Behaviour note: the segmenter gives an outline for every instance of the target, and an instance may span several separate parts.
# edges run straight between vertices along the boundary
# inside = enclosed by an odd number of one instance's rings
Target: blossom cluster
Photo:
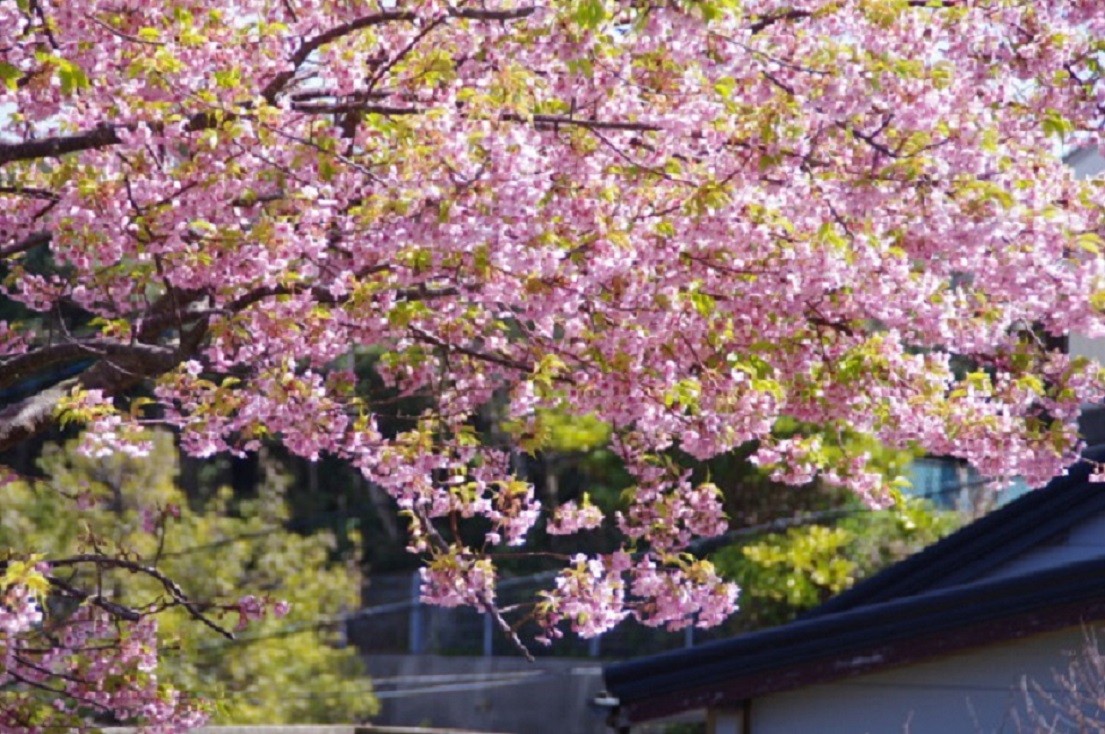
[[[283,618],[290,610],[290,604],[284,600],[276,600],[266,597],[259,597],[251,593],[240,598],[235,606],[239,617],[236,627],[238,631],[246,629],[251,622],[264,620],[269,614],[278,619]]]
[[[150,734],[168,734],[201,726],[209,716],[208,706],[164,685],[157,677],[158,645],[156,618],[148,616],[133,622],[121,621],[102,608],[84,604],[67,613],[43,614],[43,596],[31,592],[28,585],[8,584],[0,598],[0,708],[0,731],[36,733],[60,730],[80,730],[91,713],[134,724]]]

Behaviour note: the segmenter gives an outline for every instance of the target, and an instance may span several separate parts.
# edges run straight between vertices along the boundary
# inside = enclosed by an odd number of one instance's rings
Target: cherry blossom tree
[[[238,0],[220,5],[192,0],[0,0],[0,258],[8,316],[0,325],[0,387],[11,400],[0,412],[0,451],[65,421],[87,425],[87,453],[142,452],[145,422],[172,424],[192,454],[251,451],[273,437],[303,457],[342,456],[393,496],[410,526],[410,549],[426,558],[424,594],[433,603],[473,605],[494,615],[508,635],[527,617],[555,638],[564,626],[594,636],[629,615],[656,626],[712,625],[734,610],[736,593],[707,563],[682,553],[689,541],[726,529],[714,487],[693,484],[667,449],[704,459],[758,441],[755,460],[789,483],[818,476],[882,503],[883,479],[837,433],[964,458],[986,475],[1043,483],[1078,455],[1078,405],[1103,395],[1099,368],[1060,353],[1052,336],[1101,333],[1105,291],[1099,182],[1074,180],[1058,153],[1100,143],[1105,9],[1097,0],[471,0]],[[595,417],[611,426],[611,443],[636,478],[615,521],[626,543],[610,555],[565,557],[557,582],[530,607],[505,610],[496,605],[497,558],[514,552],[543,511],[506,448],[481,440],[472,416],[492,398],[509,398],[510,422],[523,435],[544,409]],[[19,656],[20,635],[43,624],[39,598],[51,588],[51,559],[11,556],[3,576],[0,653]],[[385,432],[346,357],[371,347],[386,383],[433,406]],[[590,506],[559,507],[549,526],[563,534],[604,522]],[[88,596],[82,614],[127,621],[109,600]],[[781,440],[771,429],[782,418],[820,428]],[[167,599],[190,603],[166,578]]]

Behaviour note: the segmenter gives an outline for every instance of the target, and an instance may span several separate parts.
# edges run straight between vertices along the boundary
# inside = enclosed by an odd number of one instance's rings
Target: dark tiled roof
[[[821,616],[931,590],[969,583],[1028,550],[1066,531],[1082,519],[1105,510],[1105,485],[1088,482],[1091,466],[1086,462],[1077,462],[1066,474],[1055,479],[1044,488],[1030,492],[831,599],[808,613],[807,617]],[[1091,460],[1105,462],[1105,445],[1090,448],[1083,454]]]
[[[733,705],[747,698],[915,662],[963,650],[1105,618],[1105,557],[1016,577],[952,587],[808,619],[735,638],[605,667],[604,674],[607,690],[620,700],[620,715],[631,721],[646,720],[704,707]]]
[[[697,647],[608,666],[603,670],[608,691],[620,701],[620,716],[627,721],[646,720],[704,707],[735,704],[745,698],[864,673],[1098,619],[1105,619],[1105,557],[1007,578],[978,581],[987,572],[1105,508],[1105,486],[1088,482],[1090,466],[1082,462],[1044,488],[1022,497],[861,584],[791,624]],[[1105,445],[1086,451],[1087,458],[1105,462]]]

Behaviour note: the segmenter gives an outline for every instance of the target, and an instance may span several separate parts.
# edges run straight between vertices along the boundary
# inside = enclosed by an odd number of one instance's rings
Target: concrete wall
[[[366,661],[382,711],[373,721],[378,725],[457,727],[515,734],[609,734],[602,718],[588,704],[602,688],[601,667],[598,661],[572,659],[542,658],[532,664],[519,657],[449,657],[426,655],[369,655]]]

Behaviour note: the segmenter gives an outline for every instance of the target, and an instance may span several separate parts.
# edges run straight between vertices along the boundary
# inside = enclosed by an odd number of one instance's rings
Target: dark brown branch
[[[123,143],[117,131],[138,129],[138,123],[114,125],[106,123],[101,123],[88,131],[66,136],[55,136],[16,143],[0,143],[0,167],[11,162],[27,160],[34,160],[107,147]],[[218,127],[222,123],[234,120],[236,115],[229,113],[201,112],[192,115],[182,129],[187,132],[195,132]],[[152,128],[162,127],[161,123],[151,123]]]
[[[785,92],[788,96],[793,97],[795,96],[795,92],[794,88],[779,79],[774,75],[765,70],[761,70],[761,74],[770,82]]]
[[[531,6],[500,10],[492,10],[476,8],[468,8],[450,9],[449,16],[464,19],[484,21],[497,21],[502,22],[523,19],[533,14],[537,8]]]
[[[422,114],[423,110],[411,107],[400,107],[372,104],[364,102],[343,102],[339,103],[292,103],[292,109],[296,111],[311,114],[337,114],[353,112],[394,116]]]
[[[774,24],[783,21],[788,21],[804,19],[812,15],[812,11],[798,10],[797,9],[779,13],[763,16],[760,20],[752,24],[749,29],[752,34],[757,34]]]
[[[449,343],[429,333],[411,326],[411,332],[416,340],[424,342],[450,352],[462,354],[478,360],[498,365],[510,369],[528,373],[532,371],[532,366],[503,356],[482,352],[462,346]]]
[[[275,76],[261,91],[261,96],[271,104],[275,103],[276,98],[297,72],[299,68],[312,53],[326,44],[345,36],[374,26],[397,22],[411,22],[416,18],[415,14],[409,11],[391,10],[359,18],[340,25],[304,41],[290,59],[291,67]]]
[[[53,32],[53,24],[51,19],[46,15],[44,10],[38,0],[31,0],[30,7],[38,17],[41,27],[48,39],[53,49],[58,50],[60,46]]]
[[[48,232],[43,231],[35,233],[21,240],[4,247],[0,247],[0,259],[6,259],[25,252],[40,246],[49,244],[53,236]]]
[[[113,616],[127,621],[136,622],[141,619],[141,613],[130,607],[110,601],[98,594],[93,594],[82,590],[55,576],[49,576],[48,579],[51,585],[68,597],[80,600],[86,600]]]
[[[45,200],[55,202],[59,201],[60,197],[54,192],[44,189],[28,187],[0,186],[0,194],[5,194]]]
[[[874,135],[865,134],[853,127],[850,131],[853,137],[866,143],[879,153],[890,158],[899,158],[899,154],[874,139]]]
[[[404,300],[432,300],[440,298],[453,297],[459,295],[461,291],[455,287],[431,288],[424,285],[418,287],[394,291],[395,297]]]
[[[765,15],[748,27],[751,34],[756,34],[779,22],[799,20],[813,17],[814,12],[809,10],[793,9],[787,11]],[[952,8],[958,5],[958,0],[908,0],[907,5],[916,8]]]
[[[204,314],[193,310],[193,305],[206,295],[200,290],[188,290],[175,288],[166,282],[166,292],[150,305],[137,321],[137,341],[147,343],[155,343],[162,332],[170,328],[174,328],[183,333],[185,323],[191,324],[197,319],[203,318]],[[160,263],[158,265],[160,274]]]
[[[237,313],[265,299],[280,296],[289,296],[306,293],[310,293],[315,300],[322,305],[336,305],[339,301],[326,288],[319,286],[312,287],[274,286],[269,286],[253,290],[243,295],[218,310],[232,314]]]
[[[836,320],[832,320],[826,317],[814,306],[810,305],[807,317],[809,322],[819,329],[824,328],[841,333],[847,336],[851,337],[855,336],[855,331],[849,324],[843,321]]]
[[[235,313],[267,298],[278,296],[293,295],[308,292],[319,302],[324,305],[335,305],[345,300],[336,298],[325,287],[319,286],[310,288],[291,286],[268,286],[251,291],[226,304],[219,310],[230,313]],[[377,273],[384,272],[391,269],[391,265],[377,265],[363,268],[354,273],[354,278],[360,278]]]
[[[16,143],[0,143],[0,167],[11,162],[56,157],[70,153],[118,144],[122,142],[117,132],[122,126],[101,124],[89,131],[69,136],[56,136]]]
[[[595,130],[647,132],[663,130],[662,126],[652,123],[607,121],[561,115],[538,114],[530,116],[525,116],[513,113],[506,113],[500,116],[502,121],[529,123],[543,129],[552,129],[562,126],[575,126]],[[299,112],[322,114],[337,114],[353,112],[372,113],[387,115],[414,115],[424,113],[423,109],[411,107],[400,107],[372,104],[365,102],[341,102],[337,103],[293,103],[292,108]]]
[[[235,639],[234,634],[208,618],[186,595],[182,588],[174,581],[156,568],[125,559],[92,554],[80,554],[68,558],[49,560],[51,567],[71,567],[86,564],[92,564],[99,568],[116,568],[146,575],[159,582],[175,603],[185,608],[193,618],[229,639]]]
[[[69,394],[71,389],[78,384],[77,378],[72,378],[40,391],[25,399],[0,409],[0,452],[6,451],[45,430],[55,422],[57,405]]]
[[[366,85],[371,91],[381,79],[404,58],[426,37],[446,21],[446,17],[439,17],[427,25],[412,38],[400,51],[374,71]]]
[[[16,681],[29,687],[49,693],[59,698],[66,697],[72,697],[77,700],[88,703],[95,706],[104,711],[108,711],[108,707],[101,703],[86,700],[69,692],[63,688],[55,688],[40,682],[35,681],[24,676],[14,670],[5,670],[5,675],[11,676]]]
[[[93,358],[125,357],[132,360],[162,363],[166,360],[176,358],[176,349],[169,347],[139,343],[129,344],[99,339],[88,339],[53,344],[21,354],[0,359],[0,389],[10,387],[32,376],[50,368]]]
[[[72,674],[68,674],[57,670],[53,670],[33,662],[25,655],[17,655],[13,657],[19,665],[33,670],[46,676],[81,684],[87,684],[88,680]],[[23,647],[21,651],[26,650]]]
[[[242,208],[246,208],[281,200],[285,198],[285,193],[282,191],[275,191],[264,194],[242,195],[231,201],[232,206]]]
[[[658,131],[664,129],[659,125],[649,123],[606,121],[561,115],[536,114],[528,117],[511,113],[506,113],[499,118],[505,121],[533,123],[536,127],[547,128],[555,128],[561,126],[576,126],[589,129],[602,130],[641,131]]]
[[[384,24],[398,22],[413,22],[418,18],[412,11],[390,10],[355,19],[335,27],[306,40],[296,51],[290,60],[291,68],[275,76],[261,91],[261,96],[271,104],[275,103],[276,98],[294,76],[300,67],[314,51],[329,43],[361,30]],[[457,9],[449,11],[449,16],[464,19],[492,21],[506,21],[524,18],[536,11],[532,6],[507,10]]]
[[[57,408],[75,387],[91,390],[100,390],[106,395],[120,395],[151,377],[166,373],[181,362],[196,353],[207,334],[208,324],[204,317],[189,330],[181,333],[179,345],[175,348],[138,343],[127,345],[119,344],[107,349],[105,354],[77,377],[64,380],[31,396],[0,409],[0,453],[8,450],[54,425],[57,419]]]

